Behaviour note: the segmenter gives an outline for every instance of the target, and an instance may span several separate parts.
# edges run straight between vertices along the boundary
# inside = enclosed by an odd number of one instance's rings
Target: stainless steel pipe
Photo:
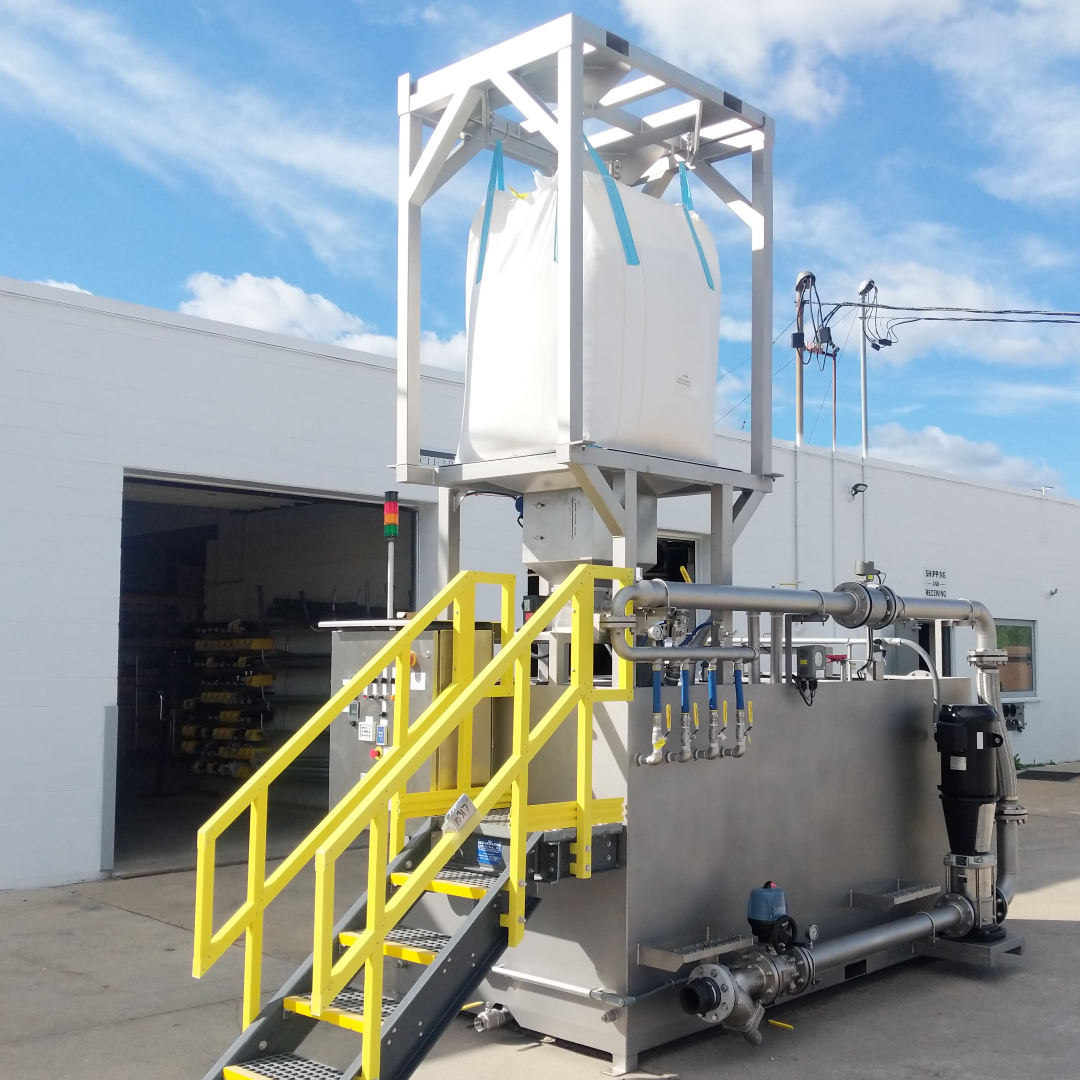
[[[610,642],[613,650],[620,658],[631,661],[653,663],[657,661],[669,662],[724,661],[749,663],[756,659],[758,650],[745,646],[691,646],[681,647],[633,646],[626,642],[622,628],[612,628],[610,632]]]
[[[621,588],[612,599],[612,612],[621,613],[628,602],[651,608],[693,608],[715,611],[750,611],[829,616],[843,620],[854,616],[860,607],[856,592],[756,588],[752,587],[671,582],[649,579]],[[974,624],[978,650],[997,650],[996,629],[991,613],[982,603],[963,599],[901,597],[882,587],[853,582],[866,590],[871,597],[882,601],[882,608],[892,611],[890,622],[905,618],[954,621]]]
[[[963,926],[967,920],[973,921],[973,913],[964,909],[965,900],[950,897],[940,906],[930,911],[919,912],[907,917],[817,944],[807,950],[812,956],[815,972],[851,963],[883,950],[912,942],[931,935],[936,935]]]

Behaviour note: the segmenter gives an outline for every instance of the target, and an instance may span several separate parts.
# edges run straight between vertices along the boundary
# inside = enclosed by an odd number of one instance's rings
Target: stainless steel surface
[[[815,971],[822,971],[863,959],[872,954],[926,937],[933,937],[957,928],[964,922],[965,913],[958,903],[947,900],[942,906],[929,911],[922,911],[904,918],[884,923],[831,940],[820,941],[811,949]]]
[[[632,646],[627,643],[621,629],[612,628],[610,632],[609,639],[613,649],[619,657],[637,662],[651,663],[658,659],[668,662],[699,661],[739,662],[748,663],[757,659],[757,650],[749,647],[741,646],[676,646],[669,648],[660,648],[653,646]]]
[[[943,891],[941,885],[927,884],[902,885],[898,884],[896,889],[882,892],[872,892],[851,891],[849,905],[866,910],[887,913],[899,906],[938,895]]]
[[[1027,821],[1027,812],[1025,808],[1015,803],[1004,803],[999,803],[996,820],[997,836],[997,854],[998,864],[997,887],[1007,903],[1011,903],[1016,890],[1019,867],[1018,828]]]
[[[329,783],[330,805],[336,804],[374,764],[370,751],[378,747],[377,738],[381,708],[384,703],[381,699],[359,697],[351,711],[347,710],[330,723],[330,766]],[[331,661],[331,688],[337,690],[351,677],[388,641],[400,625],[391,623],[385,626],[361,627],[334,631]],[[430,704],[435,673],[435,653],[433,631],[420,636],[413,649],[418,661],[410,673],[413,716],[417,715]],[[394,701],[387,700],[386,743],[392,744],[394,732]],[[408,790],[422,790],[428,787],[428,765],[408,784]]]
[[[914,949],[916,955],[928,956],[971,964],[982,967],[994,967],[998,958],[1006,954],[1023,955],[1025,936],[1007,929],[1003,938],[992,942],[980,942],[958,941],[941,938],[931,941],[926,940],[915,942]]]
[[[696,962],[709,958],[746,949],[753,945],[753,938],[745,933],[739,933],[720,938],[713,938],[670,949],[662,949],[638,944],[637,959],[639,965],[665,971],[675,972],[689,963]]]
[[[941,860],[948,844],[937,791],[939,759],[933,740],[931,688],[928,681],[850,682],[823,680],[810,710],[789,685],[759,685],[746,689],[756,716],[751,751],[742,761],[692,762],[680,767],[634,768],[633,755],[649,750],[651,692],[642,688],[634,702],[597,704],[594,725],[594,796],[627,798],[627,868],[539,888],[543,899],[513,957],[512,969],[582,987],[602,986],[629,996],[655,988],[656,971],[638,964],[638,943],[670,951],[701,937],[746,933],[746,899],[750,889],[771,878],[785,887],[792,913],[802,927],[816,922],[824,939],[874,927],[882,915],[849,907],[851,890],[886,892],[898,880],[932,882],[945,879]],[[683,1014],[675,993],[659,992],[607,1024],[591,1006],[541,987],[495,979],[476,994],[506,1004],[523,1026],[624,1057],[701,1029],[702,1020]],[[564,764],[574,747],[574,727],[568,723],[538,756],[529,776],[531,799],[573,799]],[[942,679],[942,698],[953,704],[970,700],[969,680]],[[910,957],[910,947],[868,957],[868,971]],[[534,685],[534,711],[549,706],[559,687]],[[697,683],[690,692],[701,713],[707,709],[707,686]],[[664,703],[678,710],[679,687],[663,687]],[[734,713],[734,686],[724,685],[718,691]],[[694,745],[703,748],[707,735],[699,728]]]

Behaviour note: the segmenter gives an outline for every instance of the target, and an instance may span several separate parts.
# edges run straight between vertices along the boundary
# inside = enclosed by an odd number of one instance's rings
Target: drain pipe
[[[635,764],[639,766],[646,765],[650,766],[660,764],[664,759],[664,748],[667,738],[662,721],[661,683],[662,677],[662,661],[654,660],[652,664],[652,704],[653,720],[651,738],[651,752],[646,755],[639,754],[635,756]],[[621,633],[612,636],[623,637]]]
[[[694,759],[699,760],[714,760],[721,755],[720,743],[726,738],[726,734],[721,730],[719,717],[717,697],[717,665],[714,661],[708,668],[708,693],[710,717],[708,730],[709,744],[707,750],[694,750]],[[726,700],[724,704],[726,710]]]
[[[734,669],[734,677],[736,702],[735,746],[723,750],[724,757],[740,758],[745,755],[747,749],[749,728],[747,722],[747,710],[744,697],[743,680],[743,672],[740,665]]]

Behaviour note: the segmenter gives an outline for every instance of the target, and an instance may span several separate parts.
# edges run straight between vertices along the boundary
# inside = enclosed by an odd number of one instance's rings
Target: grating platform
[[[322,1063],[290,1054],[279,1054],[237,1065],[226,1066],[223,1071],[225,1080],[340,1080],[342,1074],[337,1070]]]
[[[397,958],[425,964],[432,963],[450,940],[450,936],[426,929],[398,926],[388,933],[385,940],[384,953]]]
[[[489,891],[496,879],[495,875],[471,870],[463,870],[444,868],[427,887],[428,891],[473,899],[480,899]],[[390,878],[394,885],[404,885],[409,879],[410,875],[406,873],[393,873]]]
[[[364,994],[362,990],[346,987],[318,1017],[312,1017],[310,995],[286,997],[283,1004],[286,1011],[314,1018],[339,1027],[362,1033],[364,1029],[363,1011],[364,1007]],[[393,1014],[399,1003],[395,1000],[383,996],[382,1002],[381,1019],[385,1021]]]

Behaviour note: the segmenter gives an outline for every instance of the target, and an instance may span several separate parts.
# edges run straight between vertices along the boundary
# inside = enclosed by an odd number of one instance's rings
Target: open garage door
[[[115,873],[134,874],[194,866],[196,828],[330,696],[330,634],[318,629],[318,621],[333,618],[383,618],[386,614],[386,554],[381,505],[169,481],[128,479],[124,487],[119,632]],[[322,738],[290,768],[271,816],[270,850],[290,848],[327,811],[328,743]],[[412,609],[416,598],[416,513],[402,507],[395,573],[395,607]],[[222,862],[245,857],[246,830],[218,846]]]

